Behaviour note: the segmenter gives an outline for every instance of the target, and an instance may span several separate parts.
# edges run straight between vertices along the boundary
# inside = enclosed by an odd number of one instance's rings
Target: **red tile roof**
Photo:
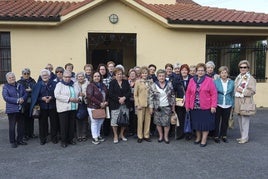
[[[191,0],[177,0],[177,3],[172,5],[154,4],[148,4],[140,0],[132,0],[143,6],[149,10],[167,19],[169,24],[208,24],[231,25],[262,25],[260,26],[268,25],[268,14],[233,10],[220,8],[216,8],[204,6],[198,4]],[[0,21],[60,21],[60,17],[66,15],[71,12],[94,1],[95,0],[85,0],[81,2],[46,1],[28,0],[0,0]]]

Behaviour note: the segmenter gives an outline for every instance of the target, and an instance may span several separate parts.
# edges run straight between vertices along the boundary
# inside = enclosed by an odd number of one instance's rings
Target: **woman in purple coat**
[[[27,143],[23,141],[23,135],[24,131],[23,124],[23,117],[22,115],[23,111],[23,107],[27,98],[27,94],[24,87],[20,84],[16,83],[15,73],[9,72],[6,75],[6,78],[7,82],[3,87],[2,96],[6,103],[6,112],[8,116],[9,124],[9,139],[12,148],[16,148],[18,144],[19,145],[27,145]],[[17,139],[16,136],[16,131],[15,133],[16,123],[17,125]]]

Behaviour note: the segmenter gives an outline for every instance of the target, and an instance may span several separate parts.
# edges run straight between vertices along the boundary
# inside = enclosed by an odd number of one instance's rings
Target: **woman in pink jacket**
[[[186,93],[186,104],[185,102],[186,111],[190,111],[192,122],[192,129],[196,131],[196,137],[195,144],[200,144],[200,147],[205,147],[207,144],[207,138],[209,131],[214,130],[215,125],[214,123],[217,104],[217,91],[213,80],[205,75],[206,71],[206,65],[200,62],[196,67],[196,74],[190,81]]]

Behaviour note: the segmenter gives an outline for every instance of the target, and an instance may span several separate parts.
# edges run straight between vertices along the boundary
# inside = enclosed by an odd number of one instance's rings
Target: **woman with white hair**
[[[79,92],[79,87],[75,86],[73,81],[71,80],[72,76],[72,72],[70,71],[65,70],[63,74],[63,81],[57,83],[54,93],[56,100],[56,106],[59,117],[60,126],[61,140],[61,147],[66,148],[68,144],[75,145],[76,143],[74,140],[74,132],[75,120],[78,107],[78,103],[80,103],[82,99]]]
[[[42,145],[46,144],[48,135],[48,117],[50,120],[50,129],[51,139],[54,144],[58,143],[58,140],[57,135],[59,131],[59,121],[57,115],[58,115],[56,109],[56,100],[54,94],[54,90],[56,86],[56,82],[50,79],[50,71],[46,69],[42,69],[40,73],[41,80],[35,85],[33,89],[31,106],[30,110],[31,114],[33,109],[35,105],[39,105],[40,106],[39,127],[39,131],[40,145]]]
[[[9,140],[12,148],[16,148],[18,144],[19,145],[27,145],[27,143],[23,141],[23,130],[24,132],[23,125],[23,118],[22,113],[23,105],[24,105],[27,98],[27,94],[24,88],[21,84],[17,83],[16,82],[15,74],[11,72],[7,72],[6,77],[7,82],[3,87],[2,96],[6,103],[6,112],[8,117],[9,123]],[[17,138],[16,135],[16,126],[17,124]]]
[[[215,81],[218,77],[219,79],[219,75],[214,72],[215,66],[214,62],[213,61],[209,61],[205,64],[206,66],[206,76],[207,76],[214,79]]]

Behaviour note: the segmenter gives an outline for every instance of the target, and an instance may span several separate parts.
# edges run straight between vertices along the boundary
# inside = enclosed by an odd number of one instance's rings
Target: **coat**
[[[200,98],[200,109],[205,110],[218,107],[217,106],[217,92],[216,87],[213,81],[213,79],[206,76],[204,80],[200,85],[200,90],[199,94]],[[193,78],[191,78],[186,93],[185,108],[188,109],[194,109],[194,104],[196,96],[195,97],[196,89],[196,83]]]
[[[250,104],[254,104],[253,96],[256,92],[256,81],[254,77],[252,76],[249,77],[248,83],[246,87],[243,92],[244,97],[235,97],[235,101],[234,112],[238,114],[240,113],[240,109],[241,103]],[[235,81],[235,86],[234,91],[236,91],[236,90],[239,85],[239,81],[238,76]]]
[[[6,83],[3,87],[2,94],[4,101],[5,99],[6,105],[6,112],[7,114],[16,113],[20,112],[24,105],[25,105],[27,98],[27,94],[24,87],[21,84],[17,83],[14,85],[13,85]],[[18,102],[19,98],[23,98],[25,102],[22,105],[18,104]]]
[[[128,108],[130,108],[131,107],[130,102],[131,93],[131,89],[129,84],[128,81],[123,79],[122,82],[121,89],[116,79],[113,79],[109,84],[109,89],[108,94],[109,98],[108,98],[110,110],[114,110],[119,109],[119,108],[121,104],[119,102],[119,97],[126,97],[125,103]]]
[[[87,101],[87,105],[89,108],[98,109],[102,107],[99,105],[105,101],[107,101],[107,97],[108,93],[107,88],[103,82],[102,84],[101,82],[102,90],[105,94],[105,98],[104,98],[102,93],[94,82],[93,82],[88,85],[86,91]]]
[[[134,89],[134,100],[135,106],[144,107],[148,107],[149,103],[148,100],[149,102],[149,92],[150,86],[154,83],[150,80],[145,80],[141,79],[137,81],[136,81]]]

